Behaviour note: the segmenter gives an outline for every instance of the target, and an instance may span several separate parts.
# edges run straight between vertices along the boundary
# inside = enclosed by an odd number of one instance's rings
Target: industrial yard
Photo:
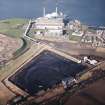
[[[17,23],[15,28],[22,32],[18,37],[14,37],[14,39],[10,37],[0,34],[0,62],[4,62],[1,67],[0,72],[0,105],[31,105],[31,103],[40,105],[46,104],[51,105],[56,105],[56,101],[58,105],[68,105],[70,104],[75,105],[80,102],[84,105],[88,103],[95,105],[105,104],[104,99],[105,94],[103,93],[104,88],[100,91],[97,90],[97,88],[100,88],[101,84],[104,83],[105,73],[105,38],[104,40],[105,34],[105,29],[103,28],[93,29],[88,26],[84,25],[77,20],[71,21],[65,21],[66,17],[62,12],[58,12],[58,10],[56,7],[56,11],[50,14],[46,14],[45,7],[43,10],[43,17],[40,17],[34,20],[25,21],[18,24]],[[15,32],[11,34],[15,36]],[[97,97],[93,96],[97,95]]]
[[[62,84],[58,84],[60,85],[57,85],[57,88],[55,85],[52,89],[48,90],[50,89],[46,90],[45,88],[46,92],[42,91],[41,94],[39,91],[38,96],[34,96],[36,97],[34,101],[36,103],[42,101],[42,102],[47,99],[49,100],[53,98],[55,99],[53,100],[57,99],[53,97],[55,97],[59,95],[59,96],[63,93],[65,92],[64,87],[62,87]],[[27,99],[31,101],[30,102],[32,101],[33,102],[34,97],[29,97],[27,93],[27,90],[24,91],[19,89],[22,87],[18,88],[15,85],[11,84],[13,82],[8,81],[7,77],[10,78],[8,77],[14,76],[14,77],[11,77],[15,79],[16,75],[18,76],[17,74],[14,74],[15,71],[14,71],[13,70],[13,74],[10,75],[6,77],[7,74],[6,74],[5,73],[5,78],[3,80],[6,82],[3,82],[8,89],[5,89],[9,91],[6,93],[11,94],[13,94],[10,96],[14,97],[16,95],[28,96],[29,98]],[[81,77],[80,79],[78,78],[78,82],[84,80],[86,80],[91,77],[92,74],[91,73],[93,68],[98,67],[87,63],[85,64],[87,67],[86,71],[87,73],[89,69],[90,73],[90,76],[86,75],[84,79],[83,74],[84,76],[85,72],[84,73],[79,75]],[[84,50],[82,47],[81,51],[82,49],[81,54],[79,51],[77,55],[77,53],[73,53],[75,54],[73,55],[71,51],[71,54],[70,54],[70,50],[68,51],[68,55],[71,55],[73,56],[73,58],[75,58],[79,60],[82,60],[84,57],[82,53],[83,53],[85,53],[85,57],[86,56],[87,50],[90,50],[85,48]],[[60,44],[58,49],[58,45],[54,42],[54,43],[53,42],[49,42],[49,43],[46,41],[44,42],[47,44],[52,43],[51,45],[54,44],[54,45],[53,49],[56,49],[53,51],[58,51],[57,50],[63,53],[60,53],[65,55],[64,51],[63,51],[64,49],[62,48],[61,50],[60,46],[62,46],[62,44]],[[31,59],[34,59],[32,58],[36,56],[34,55],[33,54],[35,54],[37,52],[38,55],[39,49],[41,49],[40,52],[42,52],[44,48],[42,45],[41,43],[40,45],[38,44],[39,45],[35,44],[40,47],[36,47],[35,51],[34,51],[32,55],[30,55]],[[98,64],[102,63],[100,62],[104,63],[104,55],[103,57],[98,56],[100,55],[96,56],[92,56],[92,54],[89,59],[93,59],[93,58],[98,61]],[[93,52],[96,52],[96,54],[101,53],[103,53],[103,55],[105,54],[103,52],[99,52],[97,49]],[[76,44],[74,44],[68,43],[73,46],[73,49],[75,45],[76,48],[77,47],[79,46]],[[27,59],[24,59],[25,63],[24,65],[31,60],[28,58],[29,59],[27,62]],[[17,71],[20,70],[20,74],[19,75],[21,75],[22,74],[21,71],[19,68]],[[21,61],[19,65],[21,65],[20,67],[19,67],[20,69],[21,67],[22,62]],[[77,50],[75,51],[75,48],[74,50],[72,49],[73,52],[76,52],[77,52]],[[48,47],[45,45],[43,45],[47,47],[44,47],[47,48],[48,51],[49,47]],[[14,81],[17,81],[18,80],[19,83],[18,77],[16,78],[18,79]],[[50,45],[50,49],[52,49],[52,45],[51,47]],[[35,79],[35,80],[39,78],[39,75],[38,78]],[[11,93],[12,91],[14,93]],[[92,51],[94,50],[93,48]],[[78,88],[77,91],[78,93]],[[52,51],[54,50],[52,50],[50,50]],[[23,56],[25,56],[24,54]],[[88,54],[87,56],[89,56]],[[20,59],[19,57],[18,59]],[[76,76],[78,77],[78,75]],[[29,86],[31,86],[30,84]],[[10,90],[11,92],[9,92]],[[18,64],[17,66],[18,67]]]

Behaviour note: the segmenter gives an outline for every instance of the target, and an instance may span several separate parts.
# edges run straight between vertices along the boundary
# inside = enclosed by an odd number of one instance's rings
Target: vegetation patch
[[[21,38],[23,42],[23,43],[22,47],[17,50],[17,51],[13,53],[13,59],[15,59],[20,56],[28,50],[29,50],[30,46],[30,42],[23,38]]]
[[[1,20],[0,23],[0,33],[4,34],[11,37],[18,38],[22,37],[23,33],[25,30],[23,28],[24,25],[27,24],[28,20],[26,19],[8,19],[6,20]]]
[[[71,40],[76,41],[80,41],[81,37],[79,36],[70,35],[69,38]]]

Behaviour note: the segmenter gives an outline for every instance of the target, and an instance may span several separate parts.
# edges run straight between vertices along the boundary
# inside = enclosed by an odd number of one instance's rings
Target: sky
[[[97,22],[99,24],[105,24],[105,16],[104,12],[105,8],[105,0],[0,0],[0,19],[11,18],[32,18],[42,16],[43,10],[42,12],[43,7],[47,7],[46,8],[47,13],[54,11],[56,6],[58,6],[59,10],[63,12],[67,15],[72,19],[78,19],[84,22],[85,23],[89,23],[95,24]]]

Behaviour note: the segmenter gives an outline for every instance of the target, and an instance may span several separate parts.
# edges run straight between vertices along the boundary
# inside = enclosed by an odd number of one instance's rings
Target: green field
[[[23,54],[28,50],[30,49],[30,44],[31,44],[27,39],[23,38],[20,39],[23,41],[23,45],[13,53],[13,59],[15,59],[22,55]]]
[[[69,38],[69,40],[74,41],[78,41],[76,42],[80,41],[81,37],[79,36],[70,35]]]
[[[11,37],[18,38],[22,36],[22,35],[25,30],[23,28],[24,25],[28,23],[28,19],[14,19],[16,18],[12,19],[0,20],[0,33],[3,34],[4,34]]]

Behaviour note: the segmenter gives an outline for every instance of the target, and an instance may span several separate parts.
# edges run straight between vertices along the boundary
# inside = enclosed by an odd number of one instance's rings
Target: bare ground
[[[6,105],[6,100],[9,100],[15,95],[5,87],[4,84],[3,85],[0,81],[0,105]]]
[[[94,83],[86,88],[75,94],[71,97],[69,98],[68,99],[65,105],[105,105],[105,79],[102,79]]]
[[[11,58],[14,51],[16,51],[16,49],[18,49],[21,45],[22,43],[20,39],[16,39],[9,37],[8,37],[4,35],[0,34],[0,64],[2,61],[2,63],[7,61]]]

